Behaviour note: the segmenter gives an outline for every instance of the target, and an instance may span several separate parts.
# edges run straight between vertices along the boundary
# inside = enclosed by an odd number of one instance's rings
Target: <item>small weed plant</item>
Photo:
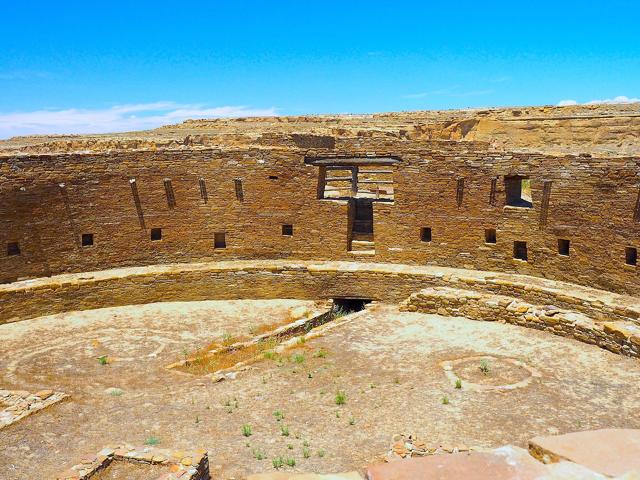
[[[480,362],[479,368],[482,373],[486,375],[489,374],[490,370],[489,363],[487,359],[481,359]]]

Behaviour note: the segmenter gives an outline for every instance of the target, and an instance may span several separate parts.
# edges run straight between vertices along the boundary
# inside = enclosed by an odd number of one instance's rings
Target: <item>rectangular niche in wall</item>
[[[171,179],[167,178],[163,180],[165,191],[167,202],[168,208],[172,209],[175,208],[176,204],[175,196],[173,188]]]
[[[237,178],[235,179],[234,180],[234,184],[236,199],[242,202],[244,199],[244,197],[242,179]]]
[[[558,253],[563,256],[569,256],[570,252],[570,240],[566,239],[558,239]]]
[[[432,232],[430,227],[422,227],[420,231],[420,237],[422,242],[431,242],[432,238]]]
[[[84,248],[85,247],[93,246],[94,242],[93,234],[91,233],[86,233],[81,235],[81,244]]]
[[[152,228],[150,233],[150,237],[152,241],[160,241],[162,238],[162,229],[160,228]]]
[[[485,229],[485,243],[492,244],[496,244],[497,240],[496,231],[495,229]]]
[[[625,260],[627,265],[637,266],[637,248],[633,247],[626,247],[625,250]]]
[[[521,176],[506,176],[505,179],[506,205],[515,207],[532,208],[531,185],[529,178]]]
[[[225,232],[216,232],[214,235],[214,248],[217,249],[222,249],[226,248],[226,236]]]
[[[293,234],[293,225],[289,224],[283,224],[282,227],[282,235],[285,236],[292,236]]]
[[[514,241],[513,255],[514,259],[526,261],[528,260],[527,242],[522,241]]]
[[[11,242],[7,243],[7,255],[10,256],[17,256],[21,253],[19,245],[17,242]]]

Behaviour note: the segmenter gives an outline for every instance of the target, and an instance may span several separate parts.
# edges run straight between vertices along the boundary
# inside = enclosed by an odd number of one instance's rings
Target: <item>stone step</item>
[[[356,232],[352,232],[352,240],[359,241],[369,241],[373,242],[374,240],[374,234],[369,232],[370,233]]]
[[[348,253],[352,255],[375,256],[375,250],[360,250],[358,251],[349,251]]]
[[[611,477],[621,476],[631,471],[640,472],[640,430],[632,429],[602,429],[598,430],[576,432],[553,436],[542,436],[536,437],[529,441],[529,451],[536,458],[546,463],[569,461],[580,464],[598,473]]]
[[[351,251],[361,251],[372,250],[376,247],[373,241],[365,240],[352,240],[351,245]]]

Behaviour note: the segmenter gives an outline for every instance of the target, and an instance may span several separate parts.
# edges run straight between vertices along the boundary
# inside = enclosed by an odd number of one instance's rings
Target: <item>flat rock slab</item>
[[[274,473],[258,474],[251,475],[247,477],[247,480],[362,480],[362,476],[358,472],[353,472],[334,474],[319,475],[317,474],[299,474],[279,472]]]
[[[542,436],[533,438],[529,443],[529,449],[532,455],[546,462],[554,462],[566,460],[583,465],[592,470],[608,476],[619,476],[631,471],[640,472],[640,430],[634,429],[603,429],[588,431],[578,432],[555,436]]]
[[[470,480],[535,480],[549,473],[547,467],[533,458],[523,449],[508,446],[489,452],[475,452],[440,455],[402,460],[390,463],[371,466],[367,472],[367,480],[457,480],[461,479]]]

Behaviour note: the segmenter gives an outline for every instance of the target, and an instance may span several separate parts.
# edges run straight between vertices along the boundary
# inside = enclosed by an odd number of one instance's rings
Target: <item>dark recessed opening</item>
[[[269,175],[269,177],[267,177],[271,180],[278,180],[279,177],[275,175]]]
[[[569,256],[570,252],[570,240],[566,239],[558,239],[558,253],[561,255],[565,256]]]
[[[350,298],[334,298],[333,303],[332,312],[336,313],[337,311],[341,314],[346,314],[363,310],[368,303],[371,303],[372,299]]]
[[[93,234],[89,233],[86,233],[81,235],[81,245],[84,247],[88,246],[92,246],[94,243]]]
[[[528,208],[532,208],[531,185],[529,178],[520,176],[507,176],[505,180],[506,204],[510,206]]]
[[[226,248],[226,234],[223,232],[219,232],[214,234],[214,248],[217,249],[222,249]]]
[[[430,227],[422,227],[420,231],[420,237],[422,242],[431,242],[432,238],[432,234],[431,229]]]
[[[513,256],[515,259],[527,261],[528,260],[527,243],[522,241],[514,241],[514,247]]]
[[[20,250],[19,244],[16,242],[11,242],[7,243],[7,255],[10,256],[15,256],[20,255],[21,251]]]
[[[637,264],[637,249],[633,247],[627,247],[626,246],[625,251],[626,264],[636,266]]]
[[[152,241],[158,241],[162,239],[162,229],[160,228],[152,228],[151,230],[150,237]]]
[[[287,236],[292,236],[293,234],[293,225],[287,224],[283,224],[282,227],[282,235]]]
[[[494,244],[497,242],[496,231],[495,229],[485,229],[485,243]]]

